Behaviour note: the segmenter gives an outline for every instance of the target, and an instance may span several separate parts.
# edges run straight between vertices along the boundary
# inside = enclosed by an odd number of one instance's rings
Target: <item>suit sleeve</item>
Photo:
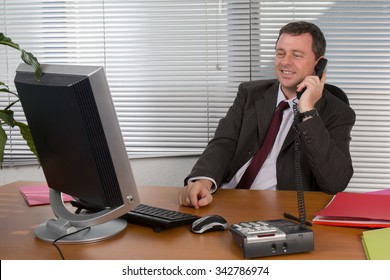
[[[345,190],[353,174],[353,169],[351,156],[349,151],[351,138],[350,134],[356,118],[355,113],[351,108],[343,103],[338,102],[331,102],[324,107],[319,117],[312,118],[299,124],[302,154],[306,159],[314,176],[316,185],[325,193],[333,194]]]
[[[214,179],[218,186],[220,186],[224,177],[224,175],[236,151],[238,139],[240,134],[242,120],[246,99],[242,85],[239,85],[238,93],[232,105],[229,109],[225,117],[220,120],[212,140],[208,144],[206,148],[188,176],[187,177],[184,182],[186,185],[190,178],[200,176],[209,177]]]

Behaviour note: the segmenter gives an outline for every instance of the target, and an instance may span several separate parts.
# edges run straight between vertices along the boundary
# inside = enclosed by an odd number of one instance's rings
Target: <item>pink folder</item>
[[[34,186],[24,186],[20,187],[20,191],[29,206],[41,205],[50,204],[49,193],[49,189],[47,185],[38,185]],[[66,202],[73,200],[74,199],[70,196],[65,194],[62,194],[63,201]]]

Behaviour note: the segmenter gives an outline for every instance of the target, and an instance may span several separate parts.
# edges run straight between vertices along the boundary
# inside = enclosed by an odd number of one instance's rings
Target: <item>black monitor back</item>
[[[49,187],[68,194],[86,202],[100,206],[113,207],[123,205],[129,194],[138,200],[138,195],[125,148],[106,79],[104,71],[101,67],[52,65],[43,65],[43,75],[40,81],[36,80],[32,71],[26,71],[26,65],[22,65],[18,68],[15,83],[38,154]]]

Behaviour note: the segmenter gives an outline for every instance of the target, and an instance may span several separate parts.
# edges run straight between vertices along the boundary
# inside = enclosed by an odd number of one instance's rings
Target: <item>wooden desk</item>
[[[110,239],[101,242],[79,245],[59,245],[66,259],[120,259],[124,260],[131,259],[164,259],[168,260],[181,259],[243,259],[243,253],[234,241],[229,231],[219,232],[211,232],[200,235],[193,234],[189,231],[189,227],[181,227],[156,233],[151,228],[129,224],[125,231]],[[237,190],[220,190],[216,193],[212,204],[198,210],[191,208],[179,206],[177,201],[178,187],[140,187],[140,195],[143,203],[198,215],[218,214],[224,217],[230,224],[245,221],[283,218],[283,212],[296,213],[296,193],[291,191],[259,191]],[[19,186],[38,184],[40,182],[32,182],[20,181],[0,187],[0,259],[31,259],[56,260],[61,258],[58,253],[52,245],[35,238],[33,231],[35,227],[53,216],[50,206],[40,206],[28,207],[19,191]],[[361,242],[361,236],[363,229],[314,225],[313,229],[316,249],[312,252],[271,257],[267,259],[301,259],[305,260],[316,259],[366,259]],[[317,192],[306,192],[305,199],[308,219],[312,218],[314,213],[325,206],[332,196]]]

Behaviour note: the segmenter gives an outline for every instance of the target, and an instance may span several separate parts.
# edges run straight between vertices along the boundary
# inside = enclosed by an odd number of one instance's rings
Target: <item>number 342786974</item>
[[[223,275],[225,276],[230,275],[234,276],[235,275],[263,275],[261,274],[269,275],[269,271],[268,267],[259,267],[261,266],[255,267],[245,267],[234,266],[230,267],[216,267],[215,272],[216,275]]]

